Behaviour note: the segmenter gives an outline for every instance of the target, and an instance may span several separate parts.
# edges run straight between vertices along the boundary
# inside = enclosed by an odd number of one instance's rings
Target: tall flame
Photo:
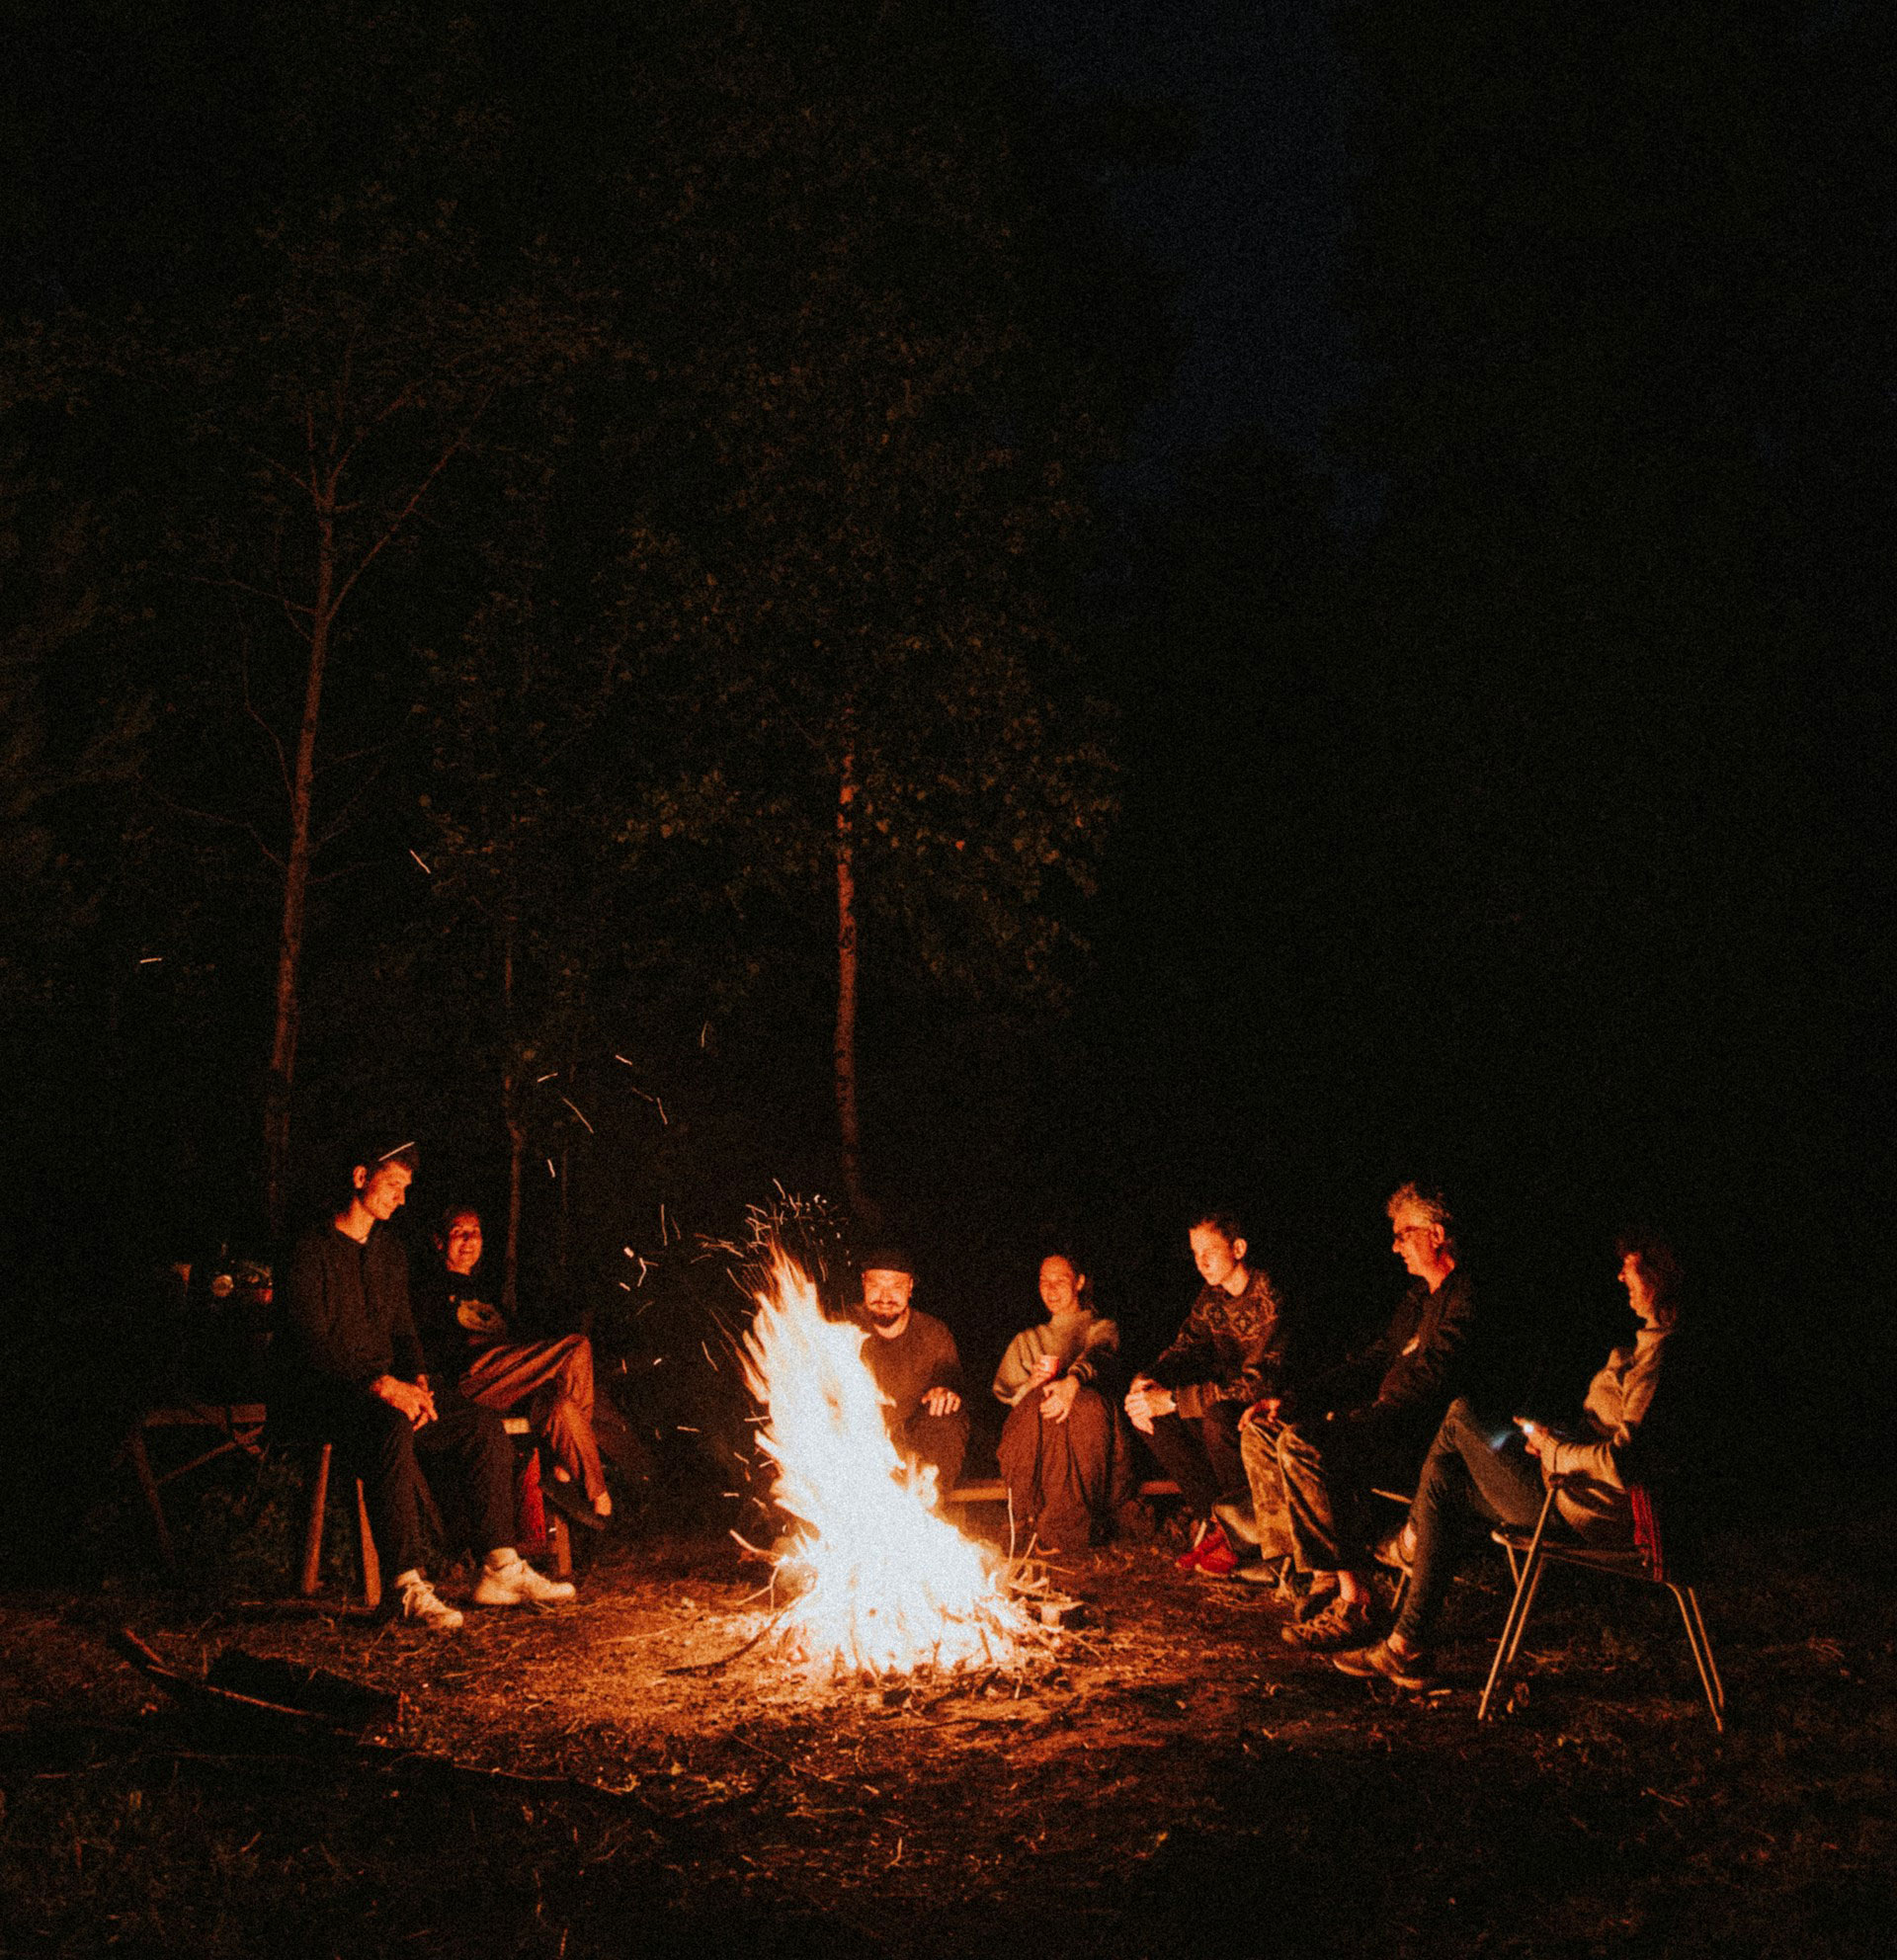
[[[889,1437],[879,1391],[862,1355],[863,1330],[824,1319],[813,1284],[795,1263],[780,1252],[743,1347],[747,1384],[769,1413],[759,1443],[778,1468],[774,1498],[806,1528],[796,1556],[815,1578],[786,1611],[785,1638],[811,1662],[877,1674],[1006,1661],[1031,1622],[998,1587],[987,1555],[933,1510],[935,1472],[906,1467]]]

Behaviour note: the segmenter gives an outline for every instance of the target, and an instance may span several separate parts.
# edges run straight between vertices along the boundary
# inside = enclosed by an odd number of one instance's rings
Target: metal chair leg
[[[1515,1660],[1539,1582],[1543,1563],[1540,1551],[1556,1497],[1553,1485],[1549,1485],[1529,1546],[1517,1573],[1516,1590],[1478,1708],[1477,1721],[1484,1720],[1501,1677]],[[1516,1565],[1516,1549],[1505,1541],[1513,1570]]]
[[[1547,1567],[1546,1561],[1537,1555],[1532,1573],[1526,1576],[1526,1593],[1517,1620],[1508,1653],[1508,1663],[1512,1667],[1517,1658],[1522,1640]]]
[[[1680,1608],[1693,1660],[1716,1731],[1723,1734],[1723,1690],[1711,1662],[1710,1648],[1691,1589],[1670,1584],[1669,1589]]]
[[[1709,1636],[1694,1589],[1688,1585],[1686,1592],[1697,1630],[1700,1650],[1716,1696],[1716,1713],[1722,1715],[1726,1702],[1722,1680],[1717,1668]]]
[[[1517,1586],[1478,1707],[1477,1722],[1486,1719],[1492,1699],[1507,1670],[1513,1663],[1519,1642],[1521,1628],[1525,1625],[1541,1570],[1537,1546],[1525,1568]]]

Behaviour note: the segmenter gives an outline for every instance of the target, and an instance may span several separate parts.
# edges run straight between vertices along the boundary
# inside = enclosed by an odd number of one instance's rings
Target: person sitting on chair
[[[1280,1629],[1285,1643],[1317,1652],[1364,1644],[1372,1617],[1369,1542],[1363,1513],[1372,1491],[1382,1485],[1408,1491],[1465,1367],[1475,1300],[1450,1231],[1452,1220],[1445,1200],[1407,1182],[1386,1201],[1394,1251],[1412,1277],[1382,1338],[1336,1367],[1298,1386],[1292,1412],[1269,1403],[1248,1412],[1240,1439],[1261,1529],[1278,1505],[1297,1570],[1310,1575],[1312,1611]]]
[[[1640,1325],[1633,1343],[1615,1348],[1588,1387],[1581,1422],[1572,1439],[1526,1417],[1500,1434],[1487,1433],[1465,1398],[1452,1402],[1425,1461],[1407,1531],[1413,1578],[1395,1625],[1385,1640],[1332,1657],[1339,1670],[1361,1678],[1379,1674],[1408,1689],[1426,1688],[1432,1680],[1431,1641],[1461,1548],[1496,1526],[1532,1527],[1541,1511],[1550,1483],[1559,1478],[1550,1524],[1595,1544],[1623,1547],[1636,1541],[1630,1486],[1651,1479],[1675,1453],[1666,1446],[1680,1399],[1674,1389],[1661,1401],[1662,1377],[1680,1318],[1681,1264],[1666,1242],[1644,1234],[1621,1238],[1619,1278]]]
[[[545,1580],[518,1554],[512,1449],[500,1416],[465,1399],[451,1379],[431,1385],[412,1316],[406,1253],[388,1222],[404,1203],[419,1161],[412,1143],[364,1153],[353,1165],[348,1202],[331,1219],[301,1235],[289,1261],[271,1408],[272,1429],[290,1441],[330,1443],[345,1473],[361,1479],[372,1533],[394,1576],[389,1609],[404,1620],[439,1632],[458,1628],[464,1616],[437,1595],[422,1570],[421,1505],[425,1494],[418,1457],[458,1484],[471,1517],[471,1546],[482,1562],[472,1598],[481,1607],[570,1600],[576,1591],[569,1582]]]
[[[1112,1389],[1118,1364],[1118,1329],[1093,1311],[1086,1276],[1066,1254],[1053,1254],[1041,1261],[1038,1284],[1047,1319],[1014,1337],[992,1383],[996,1397],[1010,1408],[997,1451],[1017,1528],[1033,1530],[1044,1549],[1060,1552],[1082,1550],[1109,1537],[1115,1527],[1138,1530],[1130,1437]]]
[[[418,1290],[416,1318],[433,1378],[456,1380],[467,1399],[504,1415],[526,1400],[534,1433],[544,1440],[553,1465],[548,1494],[567,1515],[598,1530],[614,1512],[595,1426],[595,1374],[592,1342],[582,1333],[537,1342],[513,1339],[504,1313],[480,1296],[476,1273],[484,1250],[480,1215],[472,1206],[455,1205],[443,1215],[435,1240],[444,1263]],[[571,1495],[576,1479],[585,1501],[576,1503]]]

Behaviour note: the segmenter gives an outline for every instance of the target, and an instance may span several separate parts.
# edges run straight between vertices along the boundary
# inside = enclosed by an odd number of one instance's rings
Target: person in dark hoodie
[[[361,1478],[376,1545],[393,1573],[390,1614],[435,1632],[462,1625],[461,1611],[441,1599],[422,1571],[421,1461],[436,1475],[458,1480],[470,1513],[473,1550],[483,1559],[472,1596],[476,1606],[508,1606],[570,1599],[572,1584],[545,1580],[517,1552],[512,1448],[500,1416],[465,1399],[452,1380],[431,1385],[411,1312],[406,1252],[388,1224],[404,1203],[419,1163],[412,1143],[363,1153],[352,1166],[348,1200],[335,1215],[301,1235],[289,1263],[271,1402],[272,1429],[285,1440],[330,1442],[344,1474]]]

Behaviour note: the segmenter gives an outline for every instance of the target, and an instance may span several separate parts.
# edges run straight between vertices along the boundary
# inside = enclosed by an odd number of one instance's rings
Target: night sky
[[[1192,138],[1190,154],[1116,178],[1111,200],[1130,235],[1162,265],[1189,339],[1171,385],[1147,417],[1131,475],[1140,490],[1162,481],[1187,453],[1214,447],[1241,428],[1255,425],[1301,453],[1323,452],[1329,417],[1353,387],[1348,327],[1334,294],[1347,164],[1339,104],[1340,58],[1324,0],[1249,8],[1208,0],[1159,5],[1140,0],[991,0],[998,29],[1062,98],[1158,100],[1179,107]]]
[[[1675,1229],[1736,1329],[1733,1393],[1770,1405],[1775,1328],[1798,1302],[1797,1396],[1820,1399],[1836,1353],[1889,1350],[1882,1198],[1890,1184],[1890,173],[1867,81],[1879,34],[1866,9],[1791,6],[1754,32],[1715,9],[1608,9],[1515,32],[1505,11],[1182,0],[987,0],[1000,43],[1063,115],[1128,106],[1158,133],[1147,159],[1095,158],[1104,204],[1179,331],[1178,359],[1102,486],[1102,545],[1075,626],[1086,682],[1114,714],[1121,807],[1063,1020],[928,1001],[896,954],[865,983],[866,1154],[895,1222],[924,1251],[926,1293],[989,1351],[1032,1309],[1033,1258],[1052,1239],[1075,1241],[1138,1341],[1158,1339],[1190,1296],[1186,1215],[1208,1200],[1246,1208],[1267,1261],[1337,1328],[1376,1321],[1395,1283],[1380,1205],[1402,1177],[1443,1181],[1515,1314],[1566,1328],[1584,1358],[1613,1312],[1611,1233],[1634,1213]],[[115,36],[42,23],[39,236],[9,248],[16,302],[187,278],[150,239],[214,235],[274,136],[254,111],[241,36],[159,39],[173,65],[102,60]],[[824,1007],[813,987],[802,1021],[733,1029],[702,1065],[704,1133],[752,1138],[696,1229],[722,1229],[751,1186],[831,1177]],[[203,1230],[241,1153],[225,1139],[201,1151],[189,1208]],[[147,1179],[136,1198],[81,1196],[144,1227],[174,1204]],[[493,1160],[445,1135],[441,1176],[492,1182]],[[405,851],[364,887],[413,895]],[[677,1216],[705,1193],[667,1188]]]

